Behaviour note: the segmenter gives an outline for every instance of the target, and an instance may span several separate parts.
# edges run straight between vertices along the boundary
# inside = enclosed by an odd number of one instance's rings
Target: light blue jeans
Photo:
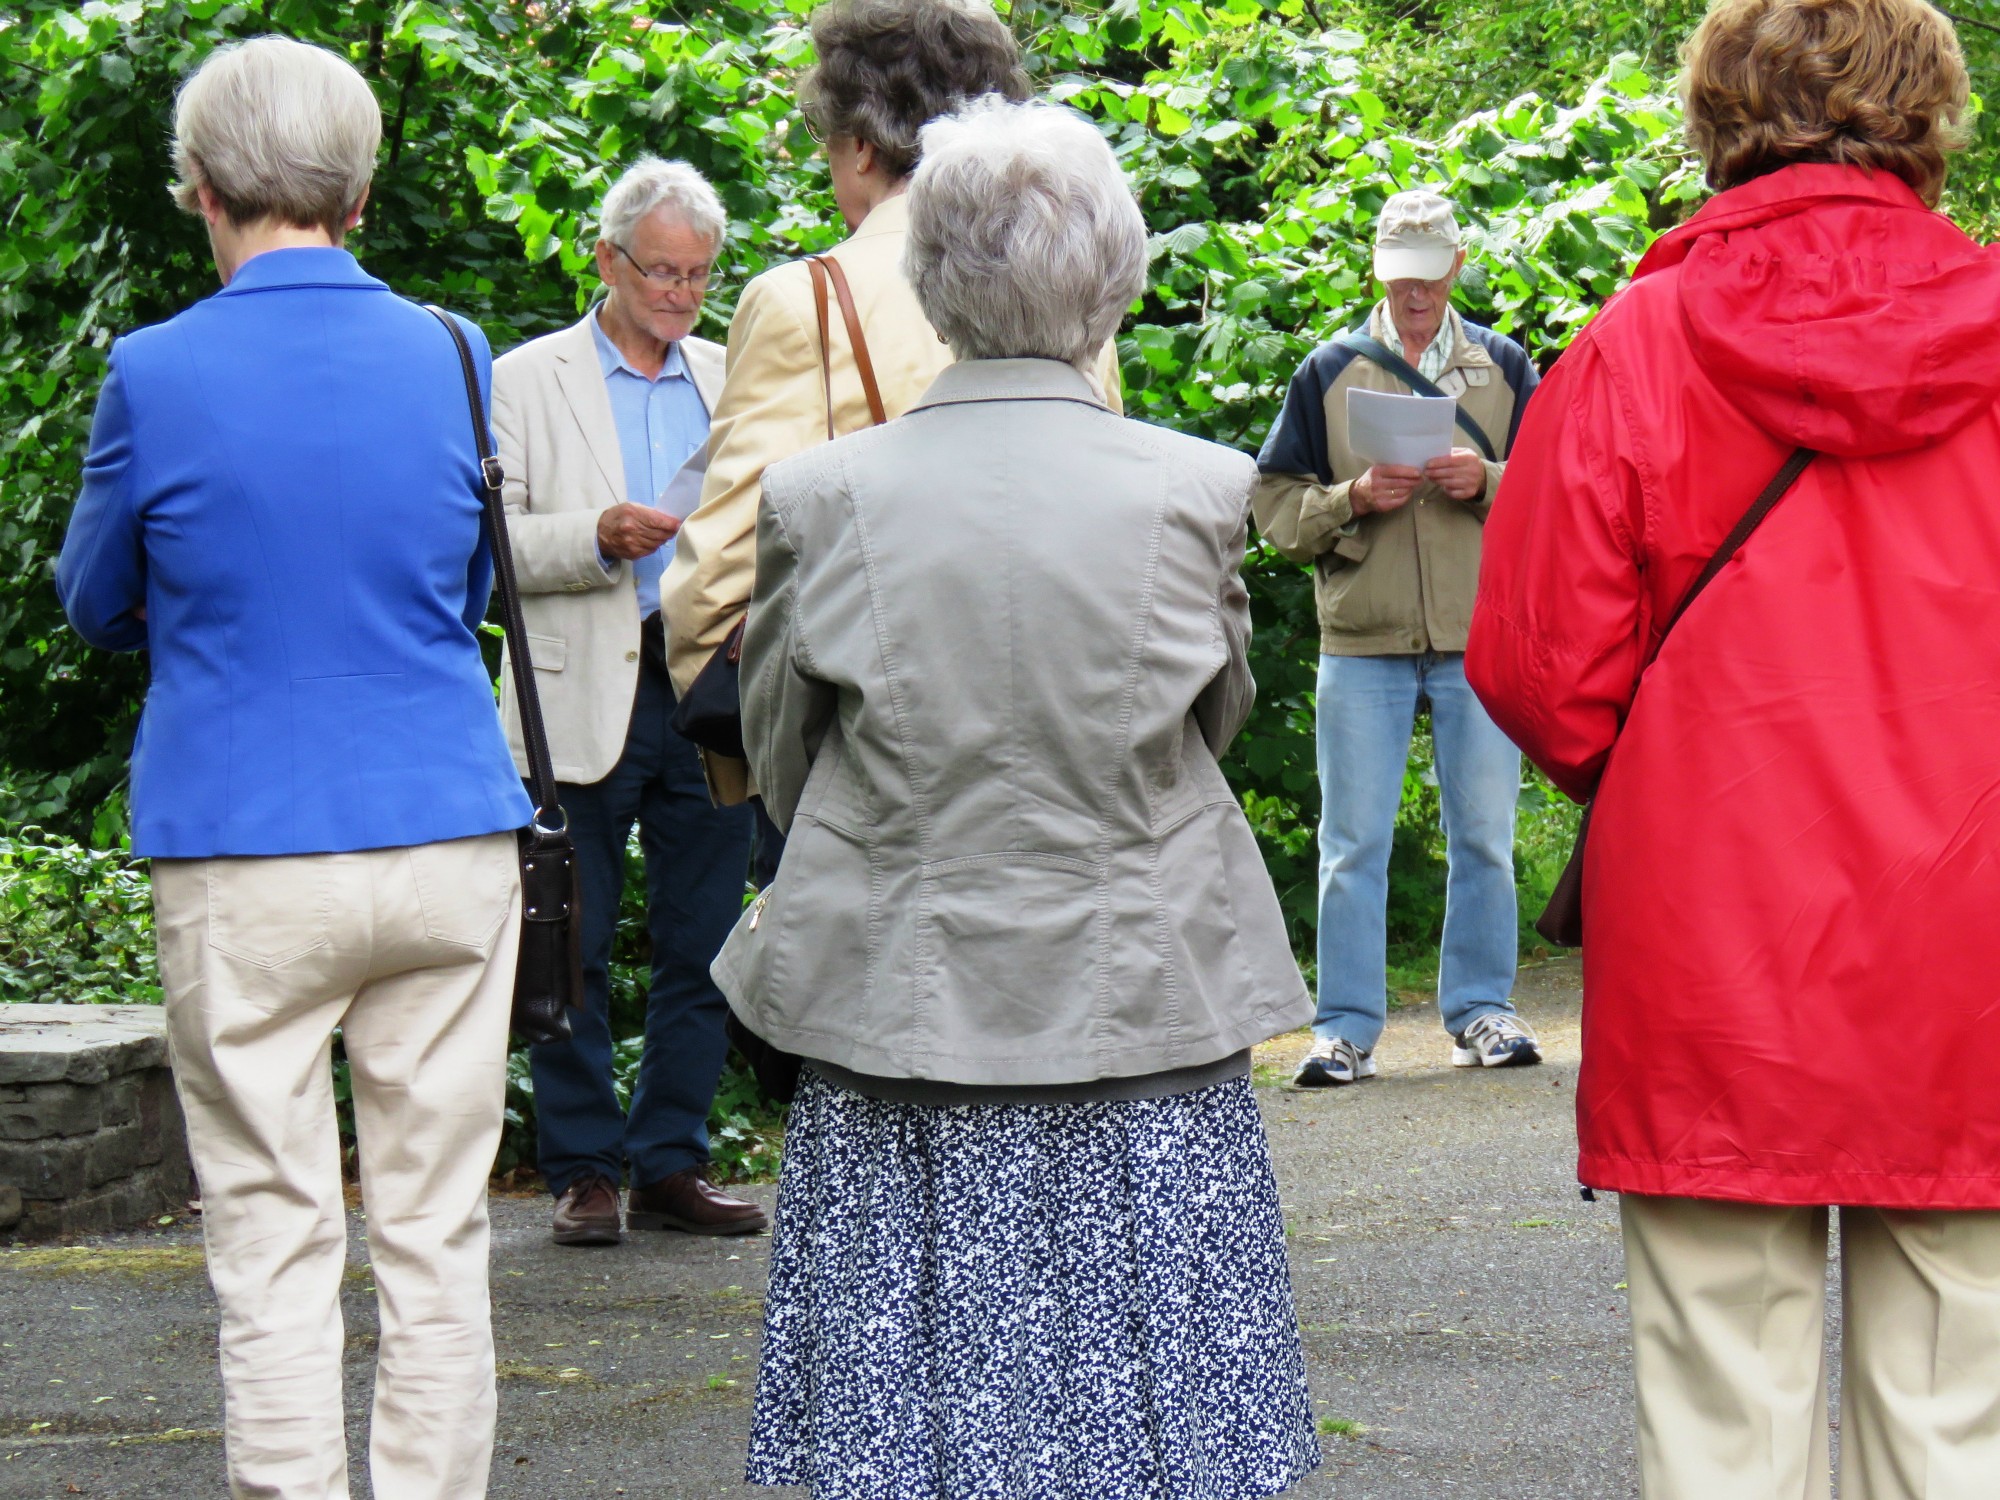
[[[1483,1013],[1514,1010],[1510,998],[1517,967],[1517,906],[1513,864],[1514,821],[1521,774],[1519,753],[1490,719],[1467,685],[1460,653],[1365,657],[1321,656],[1317,684],[1317,746],[1323,805],[1320,835],[1317,1037],[1342,1037],[1364,1052],[1374,1049],[1387,1018],[1386,929],[1389,857],[1418,702],[1429,700],[1448,861],[1447,898],[1439,980],[1439,1007],[1446,1030],[1458,1034]]]

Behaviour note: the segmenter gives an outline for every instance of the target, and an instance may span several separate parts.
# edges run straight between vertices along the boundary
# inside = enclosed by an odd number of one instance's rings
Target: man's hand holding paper
[[[1486,477],[1483,462],[1475,450],[1453,446],[1456,403],[1445,399],[1350,388],[1346,393],[1350,449],[1371,462],[1371,468],[1350,487],[1350,503],[1356,515],[1390,511],[1408,502],[1419,483],[1429,478],[1453,501],[1471,501],[1484,492]]]
[[[1487,477],[1483,456],[1474,449],[1455,446],[1448,455],[1428,461],[1423,472],[1425,477],[1438,484],[1448,498],[1461,503],[1479,499],[1486,489]]]
[[[648,556],[676,536],[685,517],[696,507],[707,466],[707,444],[703,444],[680,468],[659,495],[654,507],[627,503],[608,508],[599,518],[598,547],[604,557],[634,560]]]

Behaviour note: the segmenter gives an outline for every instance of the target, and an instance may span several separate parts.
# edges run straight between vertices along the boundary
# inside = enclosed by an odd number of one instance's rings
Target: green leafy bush
[[[93,849],[31,827],[14,834],[0,834],[0,1001],[69,1001],[85,1003],[157,1003],[161,997],[153,939],[150,888],[143,864],[135,864],[121,848]]]
[[[351,0],[86,0],[17,0],[0,21],[0,423],[0,829],[36,824],[108,851],[144,675],[140,659],[88,651],[62,624],[50,581],[111,339],[214,290],[201,229],[169,204],[166,138],[174,83],[216,42],[276,30],[343,50],[375,87],[388,127],[372,200],[354,248],[392,286],[474,316],[500,349],[573,319],[589,298],[588,213],[609,177],[640,150],[689,159],[713,179],[730,210],[729,240],[701,332],[721,337],[738,288],[761,268],[839,238],[824,166],[792,102],[812,0],[716,0],[670,12],[632,0]],[[1623,278],[1653,235],[1690,212],[1702,188],[1681,144],[1668,76],[1701,0],[1001,0],[1045,91],[1093,117],[1130,172],[1152,232],[1152,276],[1118,343],[1132,413],[1249,451],[1259,446],[1298,360],[1367,309],[1370,225],[1389,193],[1421,184],[1454,196],[1468,221],[1471,255],[1460,301],[1469,314],[1519,338],[1544,367]],[[1308,574],[1256,544],[1248,560],[1259,707],[1226,767],[1257,833],[1300,955],[1311,957],[1315,908],[1313,685],[1317,636]],[[153,985],[136,873],[123,859],[21,833],[11,843],[0,932],[0,984],[100,999]],[[1391,917],[1399,979],[1417,983],[1434,957],[1443,874],[1422,759],[1415,760],[1397,832]],[[1524,917],[1536,911],[1566,849],[1575,809],[1536,783],[1524,795],[1518,860]],[[1982,114],[1946,206],[1975,227],[1998,223],[2000,126]],[[613,968],[615,1034],[634,1035],[644,999],[645,939],[627,904]],[[1955,0],[1976,87],[1992,75],[2000,0]]]
[[[133,861],[122,848],[95,849],[32,827],[16,835],[0,835],[0,1003],[156,1004],[162,1001],[155,951],[150,883],[145,861]],[[726,1065],[708,1123],[715,1174],[720,1181],[768,1181],[775,1177],[784,1114],[764,1100],[747,1068],[733,1055]],[[534,1163],[534,1100],[525,1047],[509,1055],[506,1124],[494,1171],[502,1174]],[[633,1009],[643,1018],[644,991],[634,963],[621,964],[618,1007],[629,1035],[614,1048],[614,1084],[621,1107],[628,1105],[641,1050]],[[335,1037],[334,1086],[344,1158],[352,1166],[354,1135],[349,1067]],[[621,947],[644,928],[628,921],[621,931]]]
[[[768,7],[721,3],[666,20],[627,0],[587,0],[536,9],[496,0],[461,5],[157,0],[75,6],[28,0],[0,25],[0,67],[23,84],[0,97],[0,195],[19,205],[0,233],[0,622],[0,759],[36,818],[80,837],[120,775],[141,684],[138,661],[85,650],[61,624],[48,584],[110,338],[204,296],[214,285],[198,226],[170,206],[165,141],[173,82],[214,42],[277,28],[345,50],[378,90],[387,139],[358,253],[399,290],[449,303],[484,323],[498,348],[572,319],[588,297],[588,213],[609,176],[640,149],[687,157],[714,179],[731,211],[729,241],[703,330],[719,337],[741,283],[766,265],[838,238],[826,177],[790,96],[810,49],[801,24],[811,0]],[[1658,222],[1681,213],[1696,189],[1676,142],[1672,102],[1637,61],[1609,58],[1615,42],[1653,43],[1674,21],[1655,4],[1598,33],[1605,47],[1584,67],[1574,31],[1536,31],[1494,0],[1467,0],[1415,14],[1361,3],[1311,8],[1299,0],[1089,4],[1017,0],[1008,9],[1048,93],[1091,114],[1126,164],[1154,233],[1153,280],[1119,343],[1133,413],[1246,449],[1259,445],[1303,353],[1365,311],[1370,223],[1385,196],[1421,182],[1454,194],[1472,225],[1465,305],[1547,358],[1621,277]],[[1301,951],[1310,948],[1311,694],[1316,635],[1305,573],[1259,546],[1249,561],[1262,703],[1229,772],[1253,814]],[[1494,70],[1459,69],[1446,112],[1413,62],[1433,46],[1457,58],[1493,28],[1507,58]],[[1524,90],[1536,85],[1574,92],[1566,108]]]

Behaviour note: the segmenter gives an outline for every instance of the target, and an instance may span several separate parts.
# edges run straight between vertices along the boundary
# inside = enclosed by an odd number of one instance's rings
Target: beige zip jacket
[[[1465,651],[1476,589],[1484,521],[1499,485],[1508,449],[1538,377],[1524,350],[1505,337],[1465,321],[1451,311],[1458,335],[1451,358],[1434,383],[1487,433],[1499,460],[1486,463],[1487,487],[1475,502],[1453,502],[1435,483],[1422,482],[1408,503],[1392,511],[1355,517],[1349,497],[1352,483],[1369,468],[1348,446],[1345,393],[1351,387],[1408,395],[1409,387],[1387,370],[1333,341],[1309,355],[1293,378],[1282,413],[1258,459],[1261,477],[1252,503],[1259,531],[1283,556],[1313,565],[1322,654],[1360,656]],[[1475,445],[1460,431],[1460,446]]]
[[[712,412],[709,465],[700,505],[684,524],[661,588],[675,691],[684,691],[748,609],[755,579],[756,529],[763,474],[768,465],[826,443],[828,401],[810,274],[804,262],[790,262],[756,276],[744,289],[728,335],[725,383]],[[834,253],[850,285],[887,416],[892,420],[910,409],[953,357],[924,316],[901,268],[908,223],[907,198],[899,194],[880,203]],[[837,304],[830,304],[833,429],[840,435],[869,426],[870,412]],[[703,753],[712,795],[722,804],[741,802],[752,791],[745,763]],[[1119,409],[1115,351],[1107,345],[1098,381],[1114,409]]]

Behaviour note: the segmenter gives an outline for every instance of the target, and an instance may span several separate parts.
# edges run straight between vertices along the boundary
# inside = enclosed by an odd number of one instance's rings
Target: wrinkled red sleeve
[[[1587,334],[1557,365],[1530,404],[1485,529],[1479,586],[1465,664],[1469,682],[1497,724],[1558,787],[1580,802],[1592,795],[1632,698],[1650,623],[1640,564],[1645,526],[1642,463],[1630,414],[1601,355]]]

